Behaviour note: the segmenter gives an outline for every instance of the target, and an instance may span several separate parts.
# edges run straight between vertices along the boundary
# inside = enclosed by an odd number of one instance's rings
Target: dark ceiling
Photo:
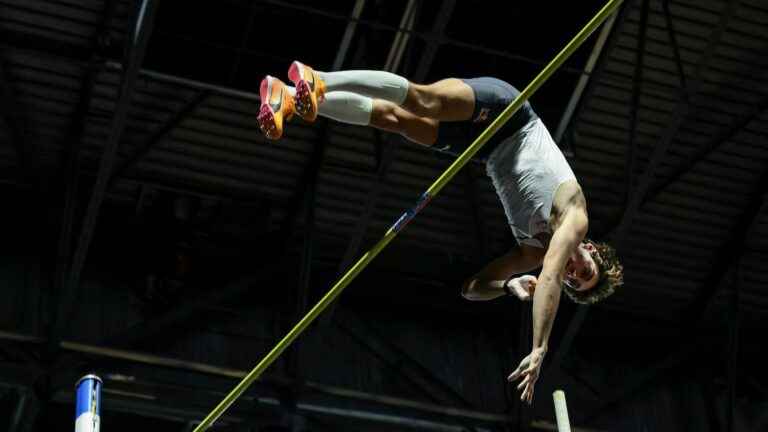
[[[24,268],[9,275],[1,331],[38,336],[26,350],[6,349],[1,358],[21,363],[31,354],[47,378],[58,357],[44,341],[76,340],[171,355],[164,342],[181,325],[201,331],[244,326],[252,309],[280,315],[281,324],[264,324],[279,334],[324,293],[343,270],[349,267],[450,164],[451,158],[367,129],[321,121],[314,126],[295,120],[281,142],[267,142],[256,127],[257,87],[264,74],[286,76],[289,63],[297,58],[322,70],[332,70],[356,1],[161,1],[148,37],[132,34],[141,2],[121,0],[0,0],[0,185],[6,203],[1,214],[5,269]],[[625,288],[603,304],[586,309],[564,302],[555,328],[553,357],[575,371],[596,357],[622,362],[659,362],[658,349],[680,363],[687,352],[707,345],[708,334],[724,340],[737,321],[742,331],[741,361],[759,363],[768,305],[768,211],[764,210],[768,182],[767,95],[768,6],[760,1],[635,0],[624,4],[593,71],[584,71],[595,44],[596,34],[530,99],[535,109],[554,132],[581,77],[590,78],[559,145],[565,149],[588,198],[592,237],[616,242],[627,271]],[[460,282],[487,261],[515,246],[483,166],[470,163],[361,275],[327,314],[342,321],[349,311],[396,330],[398,319],[446,335],[468,326],[505,346],[521,337],[509,324],[526,311],[509,301],[471,304],[459,297]],[[497,76],[522,89],[602,5],[600,1],[491,2],[417,0],[415,18],[396,73],[426,82],[448,77]],[[342,68],[383,69],[410,1],[367,0],[343,60]],[[69,320],[99,284],[107,284],[119,300],[102,305],[103,320],[113,313],[114,329],[86,329]],[[197,416],[205,407],[173,415],[126,403],[122,411],[147,413],[162,422]],[[41,299],[20,307],[34,290],[13,286],[39,286]],[[258,360],[242,354],[231,361],[243,369]],[[177,348],[173,355],[192,361],[197,350]],[[0,414],[17,399],[7,392]],[[130,319],[118,312],[128,304],[133,312]],[[169,391],[156,376],[156,392]]]

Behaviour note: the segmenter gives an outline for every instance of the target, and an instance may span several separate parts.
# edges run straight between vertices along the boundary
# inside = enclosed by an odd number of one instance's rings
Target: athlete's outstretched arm
[[[544,258],[543,265],[536,287],[533,300],[533,345],[531,353],[523,359],[518,367],[509,377],[510,382],[523,377],[517,388],[522,390],[521,399],[531,403],[533,399],[533,390],[546,352],[551,331],[558,308],[561,294],[561,286],[567,262],[569,258],[587,234],[588,222],[586,211],[580,208],[573,208],[565,216],[562,223],[555,232],[552,237],[549,248]]]
[[[530,271],[540,267],[544,256],[544,250],[523,244],[504,255],[494,260],[478,273],[466,281],[462,288],[462,296],[469,300],[479,301],[495,299],[506,294],[502,284],[512,276]]]

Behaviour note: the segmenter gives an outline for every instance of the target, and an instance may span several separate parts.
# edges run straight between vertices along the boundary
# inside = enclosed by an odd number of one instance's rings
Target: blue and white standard
[[[100,432],[100,418],[102,379],[95,375],[87,375],[78,380],[76,387],[76,404],[75,427],[75,432]]]

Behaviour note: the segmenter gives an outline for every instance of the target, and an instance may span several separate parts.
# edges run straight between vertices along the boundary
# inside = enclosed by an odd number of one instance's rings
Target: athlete
[[[488,300],[511,294],[526,302],[532,300],[533,318],[532,350],[507,379],[511,382],[520,379],[521,400],[532,404],[535,385],[544,359],[562,291],[577,303],[593,304],[607,297],[623,284],[623,270],[611,246],[587,240],[588,218],[585,196],[568,163],[530,104],[526,102],[474,157],[482,161],[499,197],[518,246],[496,259],[464,283],[461,295],[470,300]],[[368,126],[399,134],[416,143],[456,155],[462,153],[475,137],[520,94],[515,87],[499,79],[487,77],[467,79],[448,78],[427,85],[417,84],[390,72],[365,70],[322,72],[296,61],[289,67],[288,76],[294,88],[271,76],[264,77],[260,87],[261,105],[258,117],[259,126],[268,139],[281,139],[287,122],[295,113],[311,123],[320,115],[343,123]],[[540,268],[538,276],[524,274]]]

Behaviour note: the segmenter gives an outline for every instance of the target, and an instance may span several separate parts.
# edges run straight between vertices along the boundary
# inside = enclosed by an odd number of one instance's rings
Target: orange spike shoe
[[[305,120],[312,123],[316,118],[318,113],[318,104],[323,100],[326,89],[324,81],[320,78],[319,74],[309,67],[295,60],[291,65],[288,72],[288,77],[294,84],[296,88],[295,101],[296,112]]]
[[[275,140],[282,138],[284,127],[284,123],[292,118],[295,111],[294,100],[284,83],[279,79],[268,75],[261,81],[260,90],[261,105],[257,119],[261,129],[267,138]]]

